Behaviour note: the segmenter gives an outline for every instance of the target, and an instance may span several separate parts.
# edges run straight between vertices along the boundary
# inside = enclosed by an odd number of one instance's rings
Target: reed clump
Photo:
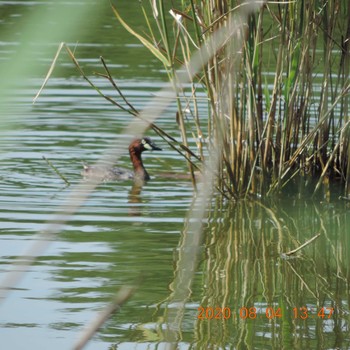
[[[210,37],[217,29],[229,27],[230,16],[248,4],[237,1],[220,0],[199,1],[193,0],[181,1],[178,8],[170,8],[168,2],[160,0],[141,6],[148,32],[141,35],[128,26],[114,7],[114,13],[126,29],[134,35],[162,62],[176,91],[178,112],[177,117],[182,145],[198,155],[195,159],[188,151],[189,165],[192,174],[194,162],[199,168],[211,154],[211,150],[219,141],[221,145],[216,185],[225,196],[238,198],[250,194],[267,194],[279,192],[294,177],[313,177],[315,193],[324,184],[335,179],[343,184],[345,195],[350,195],[349,92],[349,71],[350,3],[344,0],[326,1],[307,1],[265,2],[260,9],[250,13],[247,23],[242,25],[240,33],[233,33],[225,43],[193,77],[189,74],[190,83],[185,86],[180,84],[178,66],[186,70],[193,55],[198,49],[211,45]],[[200,94],[204,91],[207,98],[207,116],[200,112]],[[243,36],[242,45],[237,49],[235,42],[238,36]]]

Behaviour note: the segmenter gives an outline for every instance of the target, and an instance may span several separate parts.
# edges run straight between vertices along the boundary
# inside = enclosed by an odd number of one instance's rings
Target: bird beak
[[[162,151],[162,149],[153,143],[150,144],[152,150]]]

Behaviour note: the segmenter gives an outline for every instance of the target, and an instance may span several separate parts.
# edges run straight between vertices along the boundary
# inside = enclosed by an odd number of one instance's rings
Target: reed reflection
[[[297,201],[287,203],[282,201],[266,204],[258,202],[241,202],[224,206],[219,201],[215,204],[206,228],[203,260],[200,267],[202,280],[197,282],[201,291],[197,307],[191,315],[195,321],[194,331],[196,340],[193,345],[198,348],[208,347],[223,348],[235,344],[235,349],[269,348],[274,349],[299,349],[308,346],[315,348],[332,348],[335,344],[339,348],[346,348],[350,345],[349,330],[349,242],[349,226],[344,203],[337,202],[322,204],[313,201]],[[319,237],[293,255],[287,258],[282,254],[301,245],[317,233],[321,233]]]

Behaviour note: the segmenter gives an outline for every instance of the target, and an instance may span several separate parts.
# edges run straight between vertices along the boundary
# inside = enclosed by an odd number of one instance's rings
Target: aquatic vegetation
[[[334,180],[342,183],[345,195],[349,194],[350,188],[349,157],[350,153],[348,108],[349,102],[349,5],[346,1],[323,2],[266,2],[263,6],[251,7],[246,24],[240,17],[242,10],[252,4],[227,1],[200,1],[190,0],[181,2],[181,8],[171,8],[163,1],[151,2],[150,7],[140,4],[149,33],[140,34],[130,27],[115,7],[113,10],[119,22],[145,46],[164,66],[175,91],[178,110],[176,117],[183,146],[191,151],[187,155],[190,172],[193,173],[193,164],[200,168],[211,154],[218,152],[219,156],[216,185],[225,196],[235,198],[252,194],[269,194],[278,192],[296,176],[316,179],[313,186],[315,193],[322,184]],[[229,35],[221,46],[212,51],[213,33],[226,28]],[[190,62],[202,47],[198,59],[203,58],[205,51],[211,52],[209,60],[203,59],[200,71],[193,72]],[[199,111],[198,104],[203,90],[207,96],[208,115],[204,116]],[[243,21],[232,32],[231,21]]]
[[[293,332],[310,330],[304,322],[301,329],[296,320],[292,326],[288,318],[298,319],[308,302],[318,313],[325,308],[330,312],[335,304],[342,313],[334,319],[338,328],[348,319],[347,300],[348,251],[346,207],[341,215],[327,207],[312,209],[305,223],[298,225],[299,215],[292,216],[290,210],[278,218],[278,211],[254,201],[230,201],[248,195],[275,194],[297,179],[312,183],[313,191],[326,187],[330,180],[342,182],[347,200],[349,183],[348,99],[349,85],[349,6],[345,1],[323,2],[292,2],[235,4],[227,1],[181,1],[181,8],[167,8],[168,4],[160,0],[140,3],[148,33],[139,34],[114,7],[113,12],[122,25],[139,40],[165,67],[170,83],[143,111],[138,111],[120,89],[103,58],[101,58],[103,72],[97,78],[107,79],[118,94],[117,99],[103,93],[83,70],[73,52],[63,43],[58,50],[65,48],[81,74],[100,96],[134,117],[123,133],[140,135],[150,127],[186,160],[195,185],[194,169],[199,169],[204,173],[203,184],[194,196],[175,254],[174,273],[164,314],[160,340],[170,346],[183,340],[183,316],[187,312],[194,282],[201,282],[201,307],[205,314],[193,313],[190,324],[197,317],[195,338],[201,347],[222,339],[232,345],[232,334],[239,347],[246,348],[246,336],[252,329],[251,324],[240,319],[254,319],[257,314],[268,319],[275,318],[269,330],[279,335],[273,342],[280,348],[279,338],[290,345]],[[76,185],[24,254],[18,258],[2,284],[2,296],[7,296],[32,263],[49,245],[95,189],[99,182],[92,181]],[[133,294],[134,287],[121,289],[122,293],[111,303],[78,343],[77,349]],[[177,105],[177,114],[173,116],[179,127],[179,136],[175,137],[155,124],[158,116],[174,100]],[[220,305],[222,318],[229,318],[228,307],[240,314],[232,323],[208,324],[212,305]],[[102,165],[120,156],[123,142],[115,141],[97,163]],[[293,260],[285,257],[307,244],[306,254]],[[340,234],[334,242],[330,240],[330,227],[337,227]],[[203,246],[207,257],[202,262],[202,274],[197,272]],[[221,195],[210,201],[213,183]],[[335,339],[326,334],[320,341],[324,346]],[[318,322],[315,327],[317,335],[321,334],[323,326]],[[309,230],[309,224],[319,222],[317,230]],[[303,346],[309,344],[308,337],[300,337]],[[47,160],[48,165],[64,180],[57,169]],[[296,230],[285,228],[289,220]],[[306,205],[297,208],[303,213],[308,209]],[[271,337],[264,337],[266,342],[271,343]],[[208,105],[204,114],[202,104]],[[322,245],[327,245],[327,250],[321,250]]]

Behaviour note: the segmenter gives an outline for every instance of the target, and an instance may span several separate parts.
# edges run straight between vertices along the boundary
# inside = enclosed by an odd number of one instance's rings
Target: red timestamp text
[[[264,308],[248,307],[242,307],[237,310],[237,312],[229,307],[205,307],[200,306],[197,310],[198,310],[197,318],[203,320],[221,319],[226,320],[231,318],[248,319],[264,318],[269,319],[282,318],[283,314],[281,308],[268,307]],[[334,308],[328,307],[322,307],[318,309],[312,310],[309,309],[305,306],[303,306],[298,308],[296,307],[290,310],[288,310],[293,318],[296,319],[307,320],[305,319],[311,318],[330,319],[334,312]]]

